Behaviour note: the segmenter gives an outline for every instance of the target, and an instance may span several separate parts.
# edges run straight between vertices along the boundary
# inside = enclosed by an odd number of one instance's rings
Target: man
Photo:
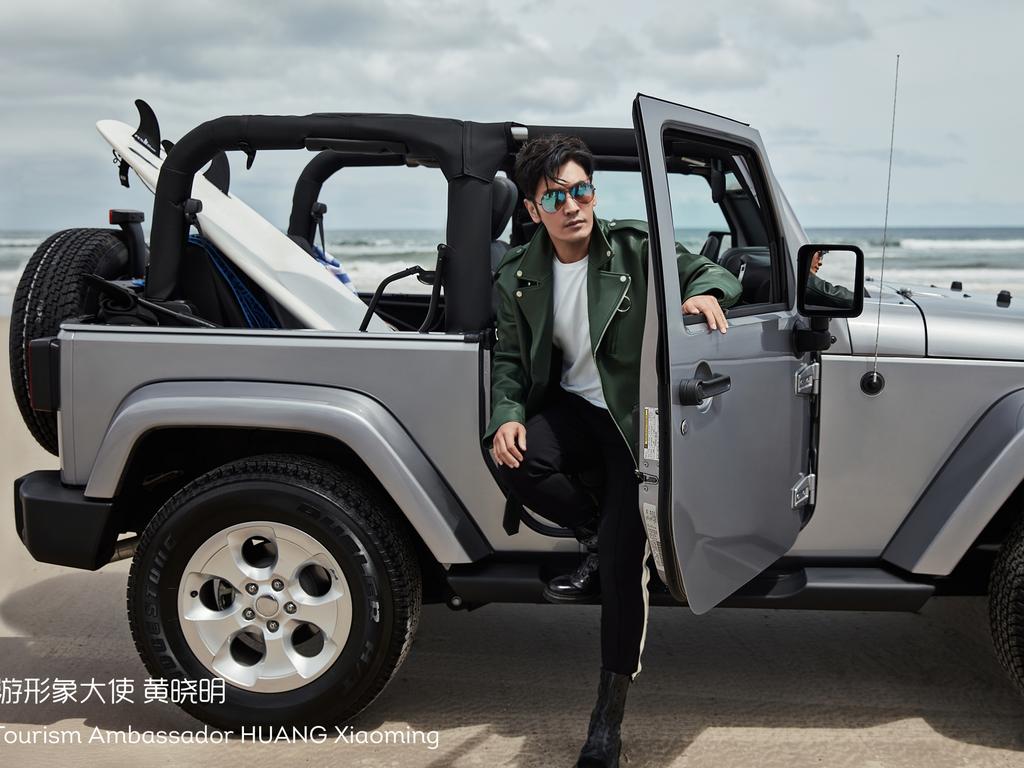
[[[854,302],[854,296],[852,291],[840,284],[833,284],[821,278],[817,274],[823,263],[824,255],[829,252],[825,250],[820,250],[813,253],[808,277],[806,303],[811,306],[824,306],[843,309],[853,308]]]
[[[578,600],[595,594],[600,581],[602,666],[598,697],[578,765],[618,765],[619,733],[627,685],[639,672],[648,605],[646,560],[650,552],[638,507],[636,461],[639,364],[646,300],[648,234],[643,221],[604,221],[594,217],[593,156],[579,138],[555,135],[530,140],[518,153],[514,174],[530,218],[539,226],[529,244],[509,250],[494,275],[500,299],[492,374],[492,414],[484,439],[505,483],[520,501],[547,518],[572,529],[592,551],[574,574],[553,579],[544,594],[552,601]],[[724,310],[739,298],[742,287],[729,271],[676,245],[683,313],[704,315],[710,331],[727,332]],[[598,499],[578,481],[578,472],[595,465],[604,474],[604,488]]]

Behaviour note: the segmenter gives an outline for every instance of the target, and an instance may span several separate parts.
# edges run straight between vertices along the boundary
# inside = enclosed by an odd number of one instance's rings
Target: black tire
[[[321,461],[293,455],[266,455],[235,461],[208,472],[185,486],[164,504],[143,532],[130,571],[127,594],[130,627],[137,650],[152,677],[195,679],[215,677],[191,650],[181,628],[178,605],[178,588],[189,558],[210,537],[232,525],[259,520],[290,525],[313,537],[340,565],[352,599],[352,626],[340,653],[320,676],[290,691],[266,693],[226,683],[223,704],[183,703],[182,708],[213,727],[237,731],[242,726],[334,725],[351,719],[379,695],[409,653],[417,627],[422,599],[421,577],[411,538],[393,503],[366,479]]]
[[[15,398],[26,426],[40,445],[54,455],[58,454],[57,422],[55,413],[37,412],[31,408],[28,386],[27,345],[33,339],[57,335],[62,320],[95,312],[97,307],[97,297],[94,289],[87,287],[84,275],[95,274],[108,278],[125,277],[128,272],[128,252],[118,230],[100,229],[68,229],[53,234],[40,245],[26,264],[13,299],[9,338],[10,372]]]
[[[997,658],[1020,693],[1024,696],[1024,519],[1020,519],[1010,532],[993,566],[989,587],[989,609],[990,627]]]

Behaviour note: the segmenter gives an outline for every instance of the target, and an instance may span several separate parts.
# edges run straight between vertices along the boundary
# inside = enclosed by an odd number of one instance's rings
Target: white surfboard
[[[192,196],[204,204],[197,218],[203,233],[236,266],[310,329],[357,331],[367,308],[361,299],[285,234],[231,193],[225,194],[198,173],[194,176]],[[129,165],[149,190],[155,191],[161,165],[167,156],[162,147],[158,158],[132,136],[136,129],[120,121],[102,120],[97,123],[97,128],[103,137]],[[372,316],[367,330],[371,332],[390,332],[396,330],[377,316]]]

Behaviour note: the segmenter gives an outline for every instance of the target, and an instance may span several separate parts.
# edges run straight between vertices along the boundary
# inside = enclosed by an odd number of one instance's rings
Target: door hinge
[[[818,395],[820,390],[820,363],[816,362],[801,367],[795,374],[795,391],[797,395],[807,396]]]
[[[816,477],[813,473],[806,475],[801,475],[797,482],[793,487],[791,493],[791,507],[795,510],[814,503],[816,491]]]
[[[658,485],[658,476],[648,474],[636,469],[634,473],[639,484]]]

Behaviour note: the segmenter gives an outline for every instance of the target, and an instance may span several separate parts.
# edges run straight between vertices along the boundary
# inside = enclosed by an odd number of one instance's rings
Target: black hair
[[[519,151],[516,158],[513,175],[515,181],[526,198],[532,200],[538,185],[543,177],[555,182],[559,168],[569,161],[576,161],[590,178],[593,174],[594,160],[592,152],[583,140],[578,137],[561,134],[551,134],[528,140]]]

